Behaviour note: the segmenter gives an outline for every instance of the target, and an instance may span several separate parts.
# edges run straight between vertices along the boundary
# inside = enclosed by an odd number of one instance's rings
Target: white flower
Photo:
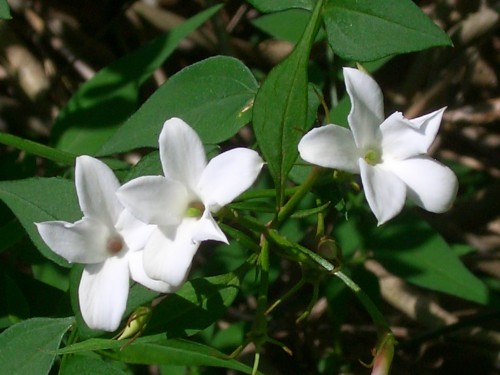
[[[299,144],[299,151],[302,158],[311,163],[321,166],[360,174],[369,206],[378,220],[379,225],[391,219],[401,211],[407,196],[418,205],[431,212],[440,213],[449,209],[456,195],[458,184],[456,177],[450,169],[426,155],[429,147],[435,138],[439,127],[444,108],[423,116],[410,120],[403,117],[402,113],[396,112],[384,121],[382,92],[376,82],[369,76],[355,69],[344,68],[344,75],[348,94],[352,105],[348,120],[351,130],[332,124],[311,130],[302,139]]]
[[[263,161],[255,151],[243,148],[236,148],[216,156],[207,163],[204,149],[200,139],[193,129],[180,118],[172,118],[165,122],[159,138],[160,155],[164,176],[148,176],[140,177],[125,184],[118,192],[119,199],[135,216],[147,223],[158,225],[144,249],[144,265],[146,273],[152,278],[164,281],[174,288],[180,287],[187,277],[192,261],[201,241],[208,240],[228,242],[226,237],[214,220],[212,213],[216,213],[253,184],[263,165]]]
[[[150,278],[145,274],[142,263],[142,250],[154,227],[141,222],[122,206],[115,195],[120,185],[114,174],[105,164],[89,156],[81,156],[76,159],[75,182],[80,207],[85,217],[74,223],[59,221],[49,221],[36,224],[41,237],[53,251],[71,262],[85,264],[79,287],[79,302],[83,318],[90,328],[113,331],[117,329],[125,309],[128,296],[130,278],[157,292],[169,292],[171,288],[168,284]]]

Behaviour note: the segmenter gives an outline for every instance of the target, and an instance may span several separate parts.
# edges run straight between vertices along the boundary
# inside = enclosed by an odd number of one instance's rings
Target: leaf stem
[[[0,132],[0,143],[17,148],[28,153],[32,154],[48,159],[52,161],[66,165],[73,165],[77,156],[73,154],[63,151],[29,140],[6,133]]]
[[[346,286],[350,288],[354,293],[363,306],[370,316],[375,324],[379,332],[384,334],[387,332],[392,332],[387,322],[380,311],[373,302],[363,290],[350,278],[340,270],[338,270],[333,272],[333,274],[342,280]]]
[[[277,216],[276,223],[274,223],[278,226],[282,223],[292,214],[295,207],[300,201],[311,189],[314,184],[321,173],[323,169],[320,167],[314,166],[309,174],[306,179],[299,187],[284,206],[280,210]]]

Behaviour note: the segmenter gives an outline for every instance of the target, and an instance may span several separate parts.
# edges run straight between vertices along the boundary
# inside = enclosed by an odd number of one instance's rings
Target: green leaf
[[[67,261],[50,250],[39,235],[34,223],[53,220],[61,220],[73,222],[80,219],[83,216],[77,202],[77,196],[73,182],[65,179],[57,178],[31,178],[26,180],[8,181],[0,182],[0,197],[13,212],[17,217],[29,235],[31,239],[44,256],[62,266],[69,267]]]
[[[12,19],[9,6],[6,0],[0,0],[0,19]]]
[[[301,40],[290,55],[270,72],[257,94],[255,101],[253,115],[253,123],[256,136],[277,188],[277,201],[281,206],[283,192],[288,173],[292,167],[298,155],[297,145],[300,139],[311,124],[307,124],[308,100],[308,81],[307,70],[310,50],[319,26],[320,15],[323,2],[319,0],[308,24]]]
[[[436,25],[410,0],[329,0],[325,8],[323,18],[330,46],[334,52],[344,58],[356,61],[370,61],[390,55],[417,51],[437,46],[450,46],[451,42],[447,34]]]
[[[252,374],[252,369],[236,360],[231,358],[215,349],[202,344],[180,339],[171,340],[163,339],[157,342],[134,343],[124,348],[120,351],[116,351],[112,356],[114,359],[135,364],[181,365],[222,367],[237,370],[248,374]]]
[[[264,15],[251,21],[254,26],[263,31],[276,38],[288,41],[296,44],[301,38],[310,18],[310,12],[302,9],[290,9],[281,12]]]
[[[128,373],[109,362],[104,361],[98,357],[93,357],[85,355],[75,355],[65,358],[62,364],[58,375],[79,375],[90,374],[123,375],[127,375]]]
[[[56,120],[52,134],[57,148],[76,154],[95,154],[117,129],[137,108],[139,104],[139,88],[165,60],[172,54],[179,42],[208,19],[220,9],[223,5],[217,5],[206,10],[191,18],[168,33],[157,38],[148,44],[101,70],[91,79],[84,83],[63,109]]]
[[[154,151],[142,157],[140,161],[134,166],[126,176],[125,181],[129,181],[138,177],[149,175],[163,175],[163,172],[160,157],[158,151]]]
[[[314,0],[271,0],[273,1],[265,0],[246,0],[251,4],[257,9],[262,12],[266,13],[280,11],[292,8],[300,8],[310,10],[312,10],[314,6]]]
[[[2,373],[12,375],[31,375],[35,374],[39,375],[48,374],[51,368],[56,355],[54,351],[59,347],[62,337],[72,324],[73,318],[61,318],[57,319],[45,318],[34,318],[19,323],[5,330],[0,336],[0,361],[2,368]]]
[[[186,283],[177,293],[169,295],[153,309],[153,314],[144,334],[158,333],[166,331],[167,337],[172,338],[177,337],[190,336],[206,328],[222,316],[238,294],[241,281],[248,269],[250,264],[246,263],[236,271],[212,277],[194,279]]]
[[[164,122],[171,117],[180,117],[194,128],[204,143],[218,143],[228,139],[238,132],[240,128],[251,120],[251,107],[257,87],[257,82],[250,71],[243,63],[236,59],[224,56],[216,56],[199,62],[187,67],[173,76],[157,90],[141,107],[113,136],[99,151],[100,155],[121,152],[140,147],[158,147],[158,137]]]
[[[422,287],[454,295],[472,301],[483,304],[490,302],[490,297],[488,289],[485,284],[470,272],[453,252],[443,238],[424,221],[413,215],[407,214],[400,216],[389,224],[379,227],[367,241],[366,246],[373,249],[374,255],[389,271],[409,282]]]
[[[214,349],[204,345],[180,339],[166,339],[163,334],[154,336],[142,337],[132,342],[128,346],[126,340],[100,339],[91,339],[78,343],[72,345],[57,351],[56,354],[64,354],[79,353],[88,351],[109,350],[106,354],[114,359],[128,363],[141,364],[176,365],[205,366],[214,366],[235,369],[247,373],[251,373],[251,369],[237,361]]]

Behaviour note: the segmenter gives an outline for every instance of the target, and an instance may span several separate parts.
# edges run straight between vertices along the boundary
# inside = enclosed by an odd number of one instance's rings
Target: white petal
[[[87,265],[84,269],[80,283],[79,290],[79,300],[81,312],[86,323],[90,328],[95,329],[109,331],[113,331],[117,329],[124,313],[128,296],[129,286],[129,274],[128,263],[125,258],[116,256],[108,259],[103,263],[92,265]]]
[[[359,157],[357,148],[351,130],[335,125],[328,125],[313,129],[304,136],[299,143],[298,148],[300,155],[304,160],[316,165],[324,167],[338,169],[354,173],[359,173],[358,159]]]
[[[416,128],[420,129],[420,132],[425,135],[426,140],[427,144],[427,150],[430,146],[434,140],[440,127],[442,116],[447,107],[443,107],[443,108],[422,116],[409,120]]]
[[[377,166],[372,166],[366,163],[363,159],[359,159],[362,181],[366,198],[371,209],[378,221],[379,226],[395,216],[400,212],[404,205],[406,194],[406,185],[396,175]]]
[[[435,160],[425,156],[420,156],[399,162],[395,162],[390,164],[391,171],[399,177],[407,186],[409,198],[417,204],[428,211],[439,213],[446,211],[451,207],[456,196],[458,188],[458,182],[454,173],[448,168]]]
[[[371,148],[378,145],[380,140],[379,127],[384,120],[383,103],[383,96],[379,86],[370,76],[356,69],[348,68],[343,69],[347,92],[351,101],[351,110],[348,116],[348,121],[358,148],[362,149]]]
[[[129,253],[129,266],[132,279],[137,282],[150,289],[162,293],[169,293],[173,291],[173,288],[168,284],[164,282],[159,280],[155,280],[149,277],[145,272],[143,262],[143,251],[137,251]]]
[[[382,146],[384,159],[393,159],[400,160],[426,153],[429,147],[435,138],[444,109],[442,109],[420,118],[412,120],[405,119],[400,112],[396,112],[384,121],[380,128],[382,135]]]
[[[81,156],[76,159],[75,178],[75,183],[80,206],[85,216],[97,219],[110,226],[114,225],[123,208],[116,196],[116,192],[121,185],[110,168],[100,161],[90,156]]]
[[[244,148],[237,148],[232,150],[225,152],[211,159],[201,175],[197,188],[197,192],[205,205],[209,207],[212,212],[216,212],[222,207],[229,203],[252,185],[256,179],[263,165],[263,161],[256,151]]]
[[[123,238],[128,248],[132,251],[142,250],[153,231],[157,227],[154,225],[146,224],[142,221],[141,221],[131,214],[129,210],[125,209],[120,216],[116,225],[116,228],[120,234]]]
[[[106,246],[108,239],[112,233],[105,225],[91,218],[84,218],[74,223],[70,223],[61,221],[49,221],[35,224],[42,238],[49,247],[56,253],[71,262],[82,263],[86,264],[103,262],[109,255]]]
[[[196,243],[192,240],[193,231],[196,224],[196,219],[186,219],[177,227],[162,227],[154,231],[145,248],[143,259],[145,272],[150,277],[154,279],[161,280],[171,286],[173,291],[181,287],[187,278],[191,265],[192,260],[200,244]]]
[[[196,133],[189,125],[179,118],[171,118],[165,122],[161,133],[159,139],[160,156],[164,173],[166,177],[179,181],[192,191],[195,191],[197,185],[200,177],[207,163],[204,149],[200,139]]]
[[[122,186],[118,191],[117,195],[123,205],[135,216],[146,223],[150,224],[165,225],[171,225],[179,223],[184,214],[188,204],[186,191],[182,184],[176,181],[170,180],[162,176],[143,176],[130,181]]]
[[[193,241],[197,242],[201,242],[207,240],[213,240],[223,242],[227,244],[229,243],[225,235],[215,221],[212,216],[209,210],[206,209],[204,212],[202,217],[198,220],[192,236]]]

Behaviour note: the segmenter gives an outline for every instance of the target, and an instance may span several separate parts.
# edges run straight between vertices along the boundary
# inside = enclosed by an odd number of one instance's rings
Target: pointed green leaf
[[[63,109],[56,120],[52,135],[57,148],[76,154],[95,154],[103,144],[116,130],[137,108],[139,104],[139,88],[166,59],[172,54],[179,42],[210,18],[220,9],[222,5],[218,5],[198,14],[167,33],[155,39],[151,42],[98,72],[93,78],[84,83]]]
[[[73,182],[65,179],[57,178],[30,178],[30,179],[0,182],[0,197],[13,212],[17,217],[30,237],[41,253],[51,260],[62,266],[68,267],[68,262],[50,250],[39,235],[34,223],[38,222],[54,220],[62,220],[72,222],[80,219],[82,215],[78,205],[76,192]]]
[[[323,18],[330,46],[334,52],[346,59],[358,61],[369,61],[378,59],[389,55],[406,53],[425,49],[437,46],[450,46],[451,42],[446,33],[442,30],[410,0],[329,0],[325,8]]]
[[[252,369],[249,367],[211,347],[198,343],[180,339],[172,340],[163,339],[157,342],[142,343],[142,342],[132,344],[120,351],[116,351],[112,356],[114,359],[123,361],[128,363],[141,364],[178,365],[203,366],[209,366],[233,369],[248,374],[252,374]]]
[[[194,128],[204,143],[218,143],[228,139],[238,132],[240,128],[250,121],[252,103],[257,87],[257,82],[248,68],[240,61],[231,57],[217,56],[199,62],[187,67],[173,76],[156,91],[142,106],[113,136],[99,151],[100,155],[121,152],[144,146],[158,147],[158,137],[164,122],[171,117],[180,117]]]
[[[388,270],[409,282],[419,286],[457,296],[472,301],[483,304],[490,302],[490,297],[488,289],[485,284],[468,270],[450,248],[443,238],[424,221],[412,215],[406,214],[400,216],[394,221],[376,229],[373,234],[368,240],[366,246],[373,249],[375,258],[379,260]]]
[[[72,324],[73,318],[61,318],[57,319],[45,318],[34,318],[19,323],[5,330],[0,336],[0,360],[2,373],[12,375],[31,375],[35,374],[40,375],[48,374],[51,368],[56,355],[55,351],[59,347],[62,337]]]
[[[108,350],[107,355],[117,360],[129,363],[140,364],[175,365],[208,366],[213,366],[233,369],[247,373],[251,373],[251,369],[243,364],[212,348],[201,344],[180,339],[166,339],[162,334],[158,335],[139,338],[131,343],[126,340],[102,339],[91,339],[78,343],[72,345],[57,351],[56,354],[64,354],[79,353],[89,351]]]
[[[278,204],[282,203],[282,193],[288,173],[292,167],[298,155],[297,144],[310,124],[307,123],[308,101],[308,81],[307,70],[310,50],[318,29],[323,1],[319,0],[316,5],[302,38],[290,55],[270,72],[257,94],[254,105],[253,122],[256,136],[278,190]]]
[[[314,5],[314,0],[260,0],[246,0],[251,4],[260,11],[265,13],[274,12],[280,11],[292,8],[300,8],[309,10],[313,9]]]

